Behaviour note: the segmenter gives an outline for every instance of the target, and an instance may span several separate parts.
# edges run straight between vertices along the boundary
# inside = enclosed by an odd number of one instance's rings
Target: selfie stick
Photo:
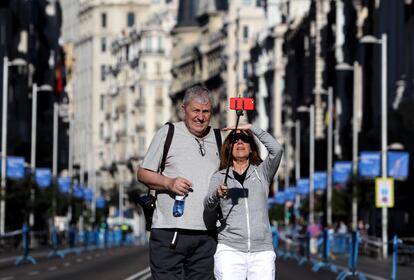
[[[231,162],[232,158],[232,152],[233,150],[235,137],[239,122],[240,116],[244,115],[243,114],[243,110],[244,106],[242,104],[242,109],[240,110],[236,110],[237,117],[236,124],[234,131],[232,131],[232,135],[231,148],[229,152],[228,160],[227,163],[227,167],[223,185],[226,186],[227,186],[227,180],[229,172]]]

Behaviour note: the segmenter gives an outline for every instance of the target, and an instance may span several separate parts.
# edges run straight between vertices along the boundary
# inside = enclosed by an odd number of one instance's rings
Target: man
[[[161,160],[163,148],[168,130],[168,125],[162,127],[155,135],[144,159],[138,170],[138,180],[157,191],[157,198],[150,238],[150,263],[153,279],[182,279],[180,273],[184,272],[184,279],[214,279],[214,255],[216,247],[215,232],[215,218],[208,214],[204,213],[203,202],[208,190],[210,177],[219,168],[219,153],[214,132],[209,125],[212,112],[212,95],[205,87],[195,86],[186,91],[183,101],[184,122],[174,123],[174,133],[165,164],[165,168],[162,175],[157,173]],[[174,199],[176,195],[182,196],[186,194],[184,213],[181,217],[173,217],[173,210]]]

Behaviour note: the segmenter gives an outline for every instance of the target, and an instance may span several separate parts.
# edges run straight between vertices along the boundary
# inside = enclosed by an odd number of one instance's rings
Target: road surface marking
[[[387,280],[387,279],[382,277],[367,273],[363,271],[359,271],[362,272],[367,278],[375,280]],[[335,264],[335,266],[342,270],[349,270],[347,269],[349,268],[345,267],[338,265]]]
[[[49,267],[49,271],[53,271],[57,269],[57,267],[55,266],[51,266],[53,267]]]
[[[137,273],[128,277],[129,278],[127,278],[123,280],[128,280],[143,279],[141,280],[145,279],[149,279],[147,278],[141,278],[145,275],[147,277],[151,275],[150,271],[150,267],[145,268],[144,270],[140,271]],[[148,274],[150,275],[147,275]]]
[[[30,276],[36,275],[40,273],[38,270],[34,270],[36,271],[32,271],[27,274]]]
[[[69,262],[65,262],[64,265],[66,267],[70,266],[72,264]]]
[[[10,280],[14,279],[14,276],[8,276],[0,278],[0,280]]]

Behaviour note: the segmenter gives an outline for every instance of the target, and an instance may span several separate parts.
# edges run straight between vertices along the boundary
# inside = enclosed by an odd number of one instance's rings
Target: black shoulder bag
[[[156,206],[156,195],[158,194],[153,195],[150,188],[148,188],[148,192],[140,196],[139,197],[137,202],[143,209],[145,220],[145,227],[147,231],[151,230],[153,214]],[[161,175],[165,167],[166,158],[171,144],[174,131],[174,125],[168,121],[167,123],[169,127],[166,139],[164,145],[163,154],[160,166],[159,165],[158,173]]]

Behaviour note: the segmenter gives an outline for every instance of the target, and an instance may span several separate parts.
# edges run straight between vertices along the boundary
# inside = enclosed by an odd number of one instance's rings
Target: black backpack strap
[[[219,154],[220,156],[220,154],[222,143],[221,133],[220,129],[214,129],[214,132],[217,145]]]
[[[169,127],[168,131],[164,145],[163,154],[160,166],[159,167],[158,171],[161,175],[164,170],[166,160],[169,149],[171,145],[172,139],[174,132],[174,125],[170,122],[165,123],[169,125]]]

